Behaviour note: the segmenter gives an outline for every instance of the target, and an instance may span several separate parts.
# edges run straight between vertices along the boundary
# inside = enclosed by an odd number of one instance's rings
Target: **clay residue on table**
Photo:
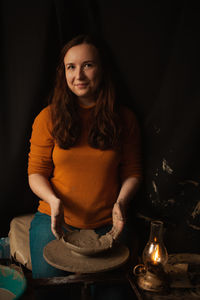
[[[67,234],[64,238],[65,241],[71,244],[80,248],[96,249],[103,248],[107,248],[112,247],[112,236],[109,234],[108,233],[102,236],[100,236],[93,230],[89,230],[81,229],[83,230],[67,233]]]

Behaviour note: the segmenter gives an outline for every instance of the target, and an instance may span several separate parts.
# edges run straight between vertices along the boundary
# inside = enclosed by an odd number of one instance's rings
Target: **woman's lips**
[[[79,88],[83,88],[87,87],[88,84],[86,83],[83,83],[79,84],[74,85]]]

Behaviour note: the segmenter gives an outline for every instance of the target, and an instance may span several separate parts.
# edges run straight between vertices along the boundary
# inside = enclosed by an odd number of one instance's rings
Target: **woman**
[[[59,276],[63,272],[52,267],[45,262],[42,255],[43,248],[51,240],[63,236],[63,222],[74,228],[82,228],[95,229],[97,233],[104,234],[109,231],[113,239],[117,239],[123,232],[125,221],[125,213],[129,200],[133,198],[139,186],[141,175],[139,128],[134,114],[126,108],[118,105],[116,99],[108,65],[108,60],[98,43],[89,36],[82,35],[73,39],[63,47],[57,73],[56,81],[50,105],[43,109],[34,121],[30,149],[28,171],[30,188],[40,198],[38,210],[32,223],[30,233],[30,241],[33,277],[42,277]]]

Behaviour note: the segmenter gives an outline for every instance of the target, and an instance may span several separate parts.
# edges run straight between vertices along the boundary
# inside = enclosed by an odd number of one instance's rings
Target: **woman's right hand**
[[[62,228],[64,221],[64,211],[63,207],[62,202],[53,191],[51,184],[48,179],[48,178],[41,174],[34,173],[29,175],[29,184],[32,190],[38,197],[46,202],[50,205],[51,211],[51,228],[52,232],[57,239],[61,238],[63,234]]]
[[[62,237],[63,233],[62,227],[64,223],[64,211],[62,203],[60,199],[59,198],[55,198],[50,202],[51,212],[51,228],[52,232],[57,239],[59,239]]]

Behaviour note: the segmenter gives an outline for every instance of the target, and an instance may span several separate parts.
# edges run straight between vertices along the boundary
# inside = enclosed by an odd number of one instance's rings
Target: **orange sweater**
[[[123,180],[129,177],[141,177],[140,146],[139,130],[137,122],[133,113],[126,108],[122,108],[122,118],[124,123],[123,144],[123,150],[121,154],[113,150],[106,150],[104,151],[90,147],[87,142],[88,120],[92,108],[80,107],[80,111],[82,124],[82,132],[80,140],[73,148],[66,150],[59,148],[52,137],[51,132],[52,127],[49,108],[47,105],[34,120],[32,133],[28,167],[28,175],[38,173],[48,177],[56,194],[63,201],[65,222],[70,225],[80,228],[96,228],[108,224],[112,222],[112,209],[118,195]],[[40,199],[38,210],[43,213],[50,215],[50,205],[46,202]]]

